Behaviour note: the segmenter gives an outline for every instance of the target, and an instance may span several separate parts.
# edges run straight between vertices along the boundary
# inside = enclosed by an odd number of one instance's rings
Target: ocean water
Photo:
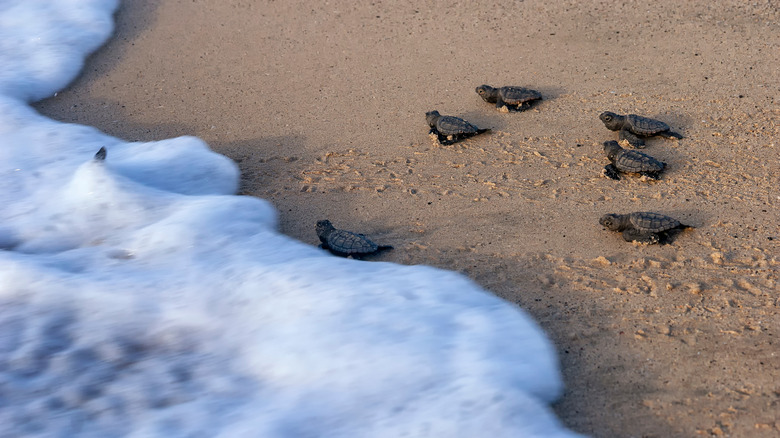
[[[40,116],[27,105],[63,89],[78,73],[86,56],[110,37],[117,0],[0,0],[0,437],[449,437],[572,437],[548,407],[563,393],[555,349],[526,312],[489,294],[462,275],[428,267],[342,259],[278,233],[276,211],[264,200],[235,195],[240,175],[235,164],[193,136],[146,143],[125,142],[90,127],[57,122]],[[105,162],[92,158],[102,146],[108,151]]]

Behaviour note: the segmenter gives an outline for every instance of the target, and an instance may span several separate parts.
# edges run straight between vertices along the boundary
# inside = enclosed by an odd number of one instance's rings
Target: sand
[[[550,335],[559,350],[568,392],[554,409],[570,429],[597,437],[779,436],[780,432],[780,254],[779,123],[780,7],[776,1],[686,1],[566,2],[489,0],[475,8],[471,2],[347,2],[176,0],[125,2],[117,14],[117,35],[88,61],[82,76],[69,88],[35,106],[41,113],[58,120],[90,125],[124,139],[142,141],[194,134],[240,164],[243,194],[266,198],[279,208],[282,232],[315,245],[314,222],[323,218],[397,248],[374,259],[409,264],[427,264],[463,272],[494,293],[527,309]],[[663,120],[686,137],[682,140],[650,139],[645,152],[670,164],[661,181],[604,178],[602,141],[618,138],[597,119],[601,111],[641,114]],[[665,246],[629,244],[597,224],[602,213],[647,210],[663,212],[695,227]],[[493,132],[450,146],[439,146],[428,137],[423,113],[434,109],[466,119]],[[527,86],[539,90],[545,99],[528,112],[505,114],[479,99],[473,88],[482,84]]]

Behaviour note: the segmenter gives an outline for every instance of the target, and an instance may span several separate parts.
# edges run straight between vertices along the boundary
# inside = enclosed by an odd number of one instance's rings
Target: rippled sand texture
[[[603,2],[489,1],[476,8],[467,2],[375,2],[358,6],[339,0],[324,3],[203,0],[199,1],[125,2],[118,13],[117,36],[89,60],[80,80],[36,109],[55,119],[87,124],[128,140],[154,140],[185,134],[196,135],[241,165],[242,193],[267,198],[280,209],[282,232],[315,245],[314,223],[321,218],[396,247],[377,259],[409,264],[426,264],[463,271],[494,293],[529,310],[555,341],[563,364],[567,393],[555,409],[568,427],[593,436],[775,436],[780,433],[779,290],[780,228],[778,176],[780,17],[777,1]],[[644,152],[670,164],[659,182],[629,177],[616,182],[603,177],[602,141],[618,138],[597,119],[604,110],[644,115],[661,120],[686,137],[681,141],[652,138]],[[597,225],[600,214],[655,210],[694,226],[665,246],[634,245]],[[502,113],[480,99],[473,89],[482,84],[527,86],[541,91],[545,100],[524,113]],[[494,131],[451,146],[441,147],[429,139],[423,113],[435,109]]]

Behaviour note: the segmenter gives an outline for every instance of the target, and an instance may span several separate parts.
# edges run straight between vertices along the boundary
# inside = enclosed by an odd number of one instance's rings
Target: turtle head
[[[318,237],[322,237],[323,236],[327,233],[335,229],[332,224],[329,220],[321,220],[316,223],[315,230]]]
[[[495,88],[488,85],[482,85],[476,88],[476,93],[485,101],[489,103],[496,103],[498,95],[498,89]]]
[[[426,120],[429,125],[430,126],[434,126],[439,118],[441,117],[440,113],[438,111],[434,110],[435,111],[426,112]]]
[[[614,160],[617,154],[623,149],[617,141],[611,140],[612,141],[607,141],[603,143],[605,153],[610,160]]]
[[[607,214],[602,216],[599,220],[600,225],[601,225],[612,231],[619,231],[622,225],[621,215],[613,214]]]
[[[616,131],[621,129],[623,122],[623,117],[617,114],[608,111],[604,111],[606,112],[601,113],[599,117],[606,127],[612,131]]]

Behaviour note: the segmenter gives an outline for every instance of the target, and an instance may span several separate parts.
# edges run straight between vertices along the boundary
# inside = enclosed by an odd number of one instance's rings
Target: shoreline
[[[429,265],[463,272],[496,295],[523,307],[544,327],[559,350],[567,392],[555,411],[568,428],[595,436],[688,436],[719,431],[737,436],[767,436],[780,428],[767,410],[780,369],[770,358],[778,328],[776,191],[778,115],[775,95],[780,36],[772,26],[780,14],[774,9],[728,2],[714,12],[704,2],[643,4],[646,14],[621,5],[610,16],[598,8],[496,1],[482,11],[454,10],[447,14],[413,5],[351,7],[345,1],[308,9],[290,4],[243,9],[212,0],[195,4],[121,5],[114,38],[87,60],[85,71],[68,89],[32,106],[50,118],[92,126],[123,139],[142,141],[195,134],[238,163],[242,172],[242,193],[269,199],[279,211],[281,232],[315,245],[314,222],[324,218],[397,247],[376,260]],[[608,180],[599,174],[607,162],[599,145],[617,137],[597,120],[601,110],[636,113],[663,120],[687,137],[681,141],[651,139],[646,152],[671,165],[660,181]],[[654,209],[696,226],[665,246],[633,246],[597,224],[601,213]],[[448,147],[437,146],[428,139],[423,113],[435,109],[494,129],[492,133]],[[526,113],[502,114],[480,100],[473,88],[481,83],[527,86],[541,91],[545,99]]]

